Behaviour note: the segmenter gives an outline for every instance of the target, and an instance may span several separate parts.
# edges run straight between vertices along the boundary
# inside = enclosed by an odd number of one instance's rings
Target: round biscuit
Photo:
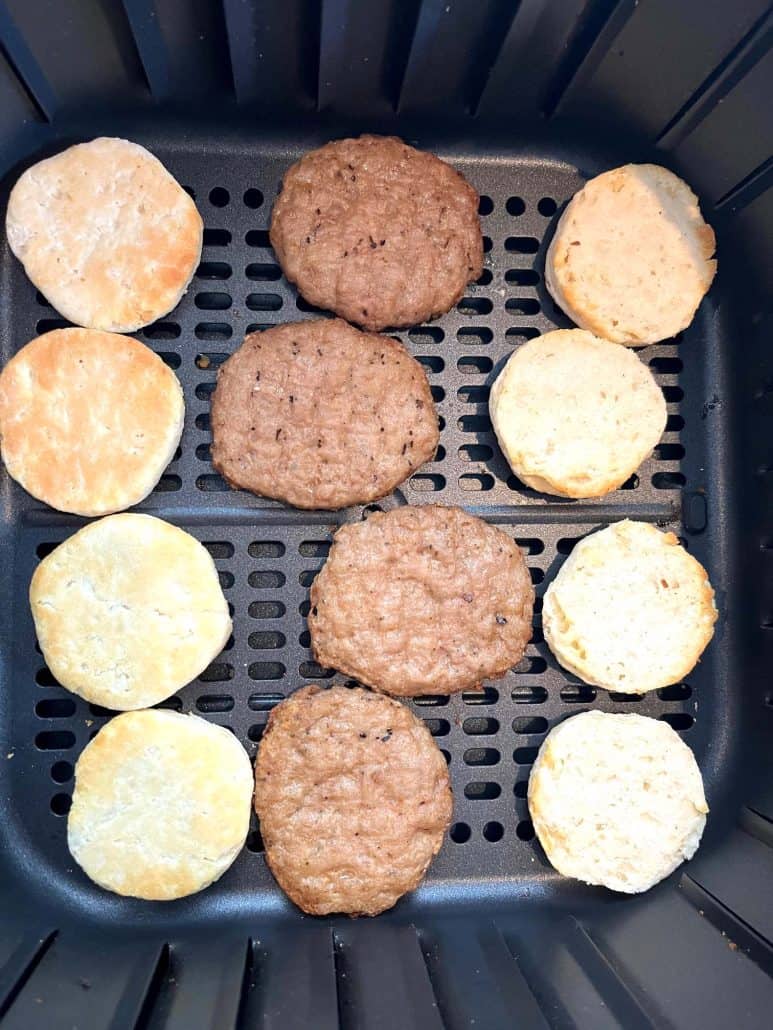
[[[396,137],[365,135],[358,138],[337,140],[304,155],[285,174],[281,192],[272,210],[270,239],[283,270],[307,300],[369,330],[411,326],[445,313],[459,301],[467,284],[479,278],[483,264],[483,241],[478,213],[479,195],[457,170],[434,155],[412,148]]]
[[[196,717],[159,709],[125,713],[110,720],[86,747],[76,763],[74,792],[67,827],[68,846],[74,859],[95,883],[118,894],[149,900],[167,901],[190,895],[210,885],[228,869],[244,845],[249,827],[253,781],[251,765],[245,750],[229,730]]]
[[[528,805],[535,832],[551,864],[563,875],[625,893],[638,893],[649,889],[694,855],[702,835],[708,811],[701,774],[692,751],[667,723],[635,714],[615,714],[590,711],[569,718],[553,728],[543,742],[533,766],[528,785]]]
[[[574,498],[599,497],[620,487],[655,448],[666,426],[667,412],[664,396],[647,367],[630,351],[581,330],[555,330],[522,345],[511,356],[492,387],[489,408],[497,439],[513,472],[528,486],[538,491]]]
[[[200,261],[204,225],[192,199],[157,159],[143,147],[124,139],[102,137],[70,148],[27,169],[16,182],[9,199],[5,228],[10,248],[23,265],[27,276],[60,314],[77,325],[118,332],[132,332],[172,311],[184,294]]]
[[[257,754],[255,802],[268,863],[281,888],[301,909],[311,914],[374,915],[393,906],[402,895],[418,887],[434,855],[439,851],[453,811],[448,766],[424,723],[399,702],[363,689],[337,686],[327,689],[314,685],[301,688],[272,711]]]
[[[344,525],[336,534],[327,561],[311,586],[308,621],[313,655],[322,666],[334,668],[376,689],[397,696],[444,694],[480,688],[482,680],[500,678],[521,660],[532,632],[534,590],[524,557],[512,536],[458,508],[430,505],[401,507],[385,513],[374,513],[364,522]]]
[[[711,639],[717,615],[714,593],[704,567],[680,545],[675,534],[661,531],[647,523],[624,520],[583,538],[575,547],[544,594],[543,629],[546,641],[560,664],[586,682],[611,691],[641,694],[682,681],[692,670]]]
[[[231,619],[212,558],[202,544],[183,530],[152,516],[131,513],[115,515],[87,525],[65,541],[40,562],[30,583],[30,602],[37,636],[45,661],[59,683],[90,702],[115,710],[140,709],[160,702],[197,677],[222,650],[231,633]]]
[[[152,350],[133,338],[94,330],[71,328],[51,331],[29,342],[9,361],[0,375],[0,451],[8,473],[31,495],[57,509],[84,516],[106,515],[138,504],[154,489],[180,442],[184,419],[184,393],[176,376]]]
[[[716,270],[714,232],[702,219],[697,197],[683,181],[667,169],[651,164],[629,164],[602,174],[588,181],[570,202],[561,217],[547,253],[545,269],[546,285],[557,304],[581,327],[611,341],[631,346],[641,346],[669,338],[689,326],[701,301],[712,283]]]

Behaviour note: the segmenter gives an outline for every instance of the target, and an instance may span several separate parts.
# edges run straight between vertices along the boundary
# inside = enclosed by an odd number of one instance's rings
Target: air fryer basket
[[[397,334],[426,368],[441,419],[441,446],[435,459],[376,507],[426,503],[460,504],[514,536],[526,553],[538,599],[579,537],[626,516],[670,528],[709,570],[722,612],[714,641],[688,681],[641,698],[593,690],[559,668],[542,641],[539,599],[532,642],[519,666],[480,693],[413,700],[449,761],[455,797],[454,825],[422,888],[375,921],[304,918],[280,893],[267,870],[257,823],[239,860],[212,889],[182,901],[157,906],[119,898],[93,886],[70,859],[65,840],[74,761],[111,713],[75,698],[53,680],[36,645],[26,592],[36,562],[83,523],[36,502],[2,474],[0,617],[0,1016],[4,1027],[152,1028],[603,1027],[767,1025],[773,1001],[773,751],[773,363],[765,289],[770,280],[771,180],[771,17],[760,0],[520,0],[282,0],[0,0],[0,159],[2,207],[19,172],[39,157],[98,134],[124,135],[152,149],[194,196],[206,226],[202,264],[178,309],[138,334],[177,372],[188,406],[181,448],[157,488],[141,507],[189,530],[209,547],[233,611],[234,637],[208,671],[166,704],[231,727],[253,756],[271,707],[299,685],[333,679],[311,659],[305,618],[311,581],[323,562],[337,524],[367,517],[372,508],[309,514],[227,488],[210,464],[209,402],[218,367],[248,331],[319,314],[284,280],[268,241],[269,212],[284,170],[300,153],[330,138],[365,131],[393,132],[452,161],[480,191],[486,270],[453,311],[435,322]],[[563,205],[587,178],[613,165],[642,159],[667,164],[693,184],[718,235],[719,277],[688,331],[640,353],[665,391],[669,424],[655,454],[623,488],[599,502],[564,502],[528,490],[511,475],[493,437],[487,406],[489,386],[514,346],[552,328],[570,325],[543,288],[543,255]],[[695,750],[712,811],[699,855],[651,893],[630,899],[565,880],[552,871],[534,838],[524,795],[530,766],[545,734],[559,719],[589,708],[638,712],[667,720]],[[0,341],[3,362],[34,334],[66,324],[29,283],[3,241],[0,247]]]

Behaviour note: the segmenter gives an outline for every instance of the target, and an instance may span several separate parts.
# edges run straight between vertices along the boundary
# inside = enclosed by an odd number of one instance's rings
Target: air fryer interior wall
[[[369,512],[306,513],[226,488],[210,462],[209,402],[218,366],[251,329],[318,315],[282,277],[267,237],[271,205],[284,170],[302,152],[330,138],[365,131],[392,132],[453,162],[480,191],[486,271],[454,310],[435,322],[396,334],[427,370],[443,428],[438,456],[378,507],[412,503],[460,504],[511,533],[524,548],[539,598],[578,538],[621,517],[643,519],[673,530],[710,572],[721,613],[714,641],[687,682],[639,699],[588,688],[559,668],[542,640],[539,612],[524,662],[482,693],[413,701],[449,759],[455,798],[454,825],[422,888],[375,922],[302,918],[272,883],[255,824],[244,853],[213,889],[180,902],[152,906],[106,894],[87,880],[66,852],[66,822],[74,760],[108,716],[56,685],[38,653],[25,595],[36,562],[83,523],[32,500],[3,473],[0,704],[0,1007],[8,1026],[69,1025],[108,1026],[429,1026],[582,1025],[760,1026],[771,1004],[773,782],[771,757],[773,373],[765,299],[773,208],[770,190],[770,23],[762,3],[486,3],[208,2],[105,3],[16,1],[0,6],[0,153],[2,204],[20,171],[44,155],[96,135],[123,135],[149,147],[193,194],[206,224],[202,267],[173,313],[136,335],[163,356],[184,385],[187,412],[180,452],[142,508],[184,527],[210,548],[234,614],[234,638],[221,657],[169,704],[231,727],[253,756],[272,705],[303,683],[331,681],[310,657],[305,619],[310,581],[323,562],[335,527]],[[586,178],[617,164],[646,159],[670,166],[699,191],[704,215],[718,232],[719,276],[690,329],[641,353],[667,395],[669,425],[654,455],[622,489],[597,502],[562,501],[530,491],[511,476],[494,438],[486,408],[490,384],[515,345],[569,323],[544,290],[543,257],[561,209]],[[650,894],[630,899],[565,880],[551,870],[533,835],[524,796],[530,765],[546,731],[560,719],[592,707],[664,717],[694,749],[703,773],[711,814],[699,856]],[[0,344],[3,362],[36,333],[65,324],[36,292],[3,242],[0,252]]]

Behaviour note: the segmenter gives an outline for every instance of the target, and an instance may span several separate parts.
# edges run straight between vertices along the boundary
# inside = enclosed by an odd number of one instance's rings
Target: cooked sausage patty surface
[[[424,724],[399,702],[363,689],[338,686],[326,689],[313,685],[299,690],[273,709],[257,755],[255,803],[269,866],[281,887],[298,906],[310,914],[348,913],[374,915],[390,907],[405,893],[417,887],[440,846],[451,818],[452,799],[446,762]]]
[[[304,155],[285,174],[282,191],[273,208],[270,238],[284,272],[308,300],[370,330],[414,325],[446,312],[461,299],[466,285],[480,277],[483,261],[483,245],[478,211],[479,195],[460,173],[436,156],[410,147],[397,138],[365,135],[358,138],[338,140]]]
[[[439,438],[438,421],[427,379],[421,366],[396,339],[361,332],[339,319],[321,319],[276,327],[247,336],[242,346],[221,367],[212,401],[213,466],[232,485],[306,509],[335,509],[375,500],[387,494],[435,454]]]
[[[530,638],[534,592],[526,562],[511,536],[456,507],[423,506],[402,508],[369,517],[366,522],[344,525],[336,535],[326,563],[312,585],[309,621],[312,651],[319,664],[337,669],[378,690],[398,696],[450,693],[479,687],[482,680],[500,677],[520,660]]]

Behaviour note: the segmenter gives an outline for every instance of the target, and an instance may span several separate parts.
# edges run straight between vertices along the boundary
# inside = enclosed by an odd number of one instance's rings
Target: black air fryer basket
[[[422,887],[374,921],[305,918],[279,891],[268,872],[256,823],[235,865],[209,890],[176,903],[142,903],[102,892],[74,865],[65,842],[74,762],[110,713],[75,698],[53,680],[36,645],[26,592],[36,562],[83,523],[33,500],[2,473],[0,601],[0,1011],[3,1027],[25,1030],[392,1028],[609,1027],[760,1028],[773,1022],[773,347],[769,301],[773,165],[773,23],[762,0],[0,0],[0,209],[20,171],[39,158],[98,135],[125,136],[150,148],[194,196],[205,223],[203,261],[186,296],[171,314],[138,334],[175,370],[184,388],[187,411],[181,449],[142,508],[193,532],[210,549],[234,617],[233,641],[210,668],[166,705],[231,727],[253,757],[270,709],[303,683],[333,679],[311,659],[306,621],[310,583],[324,561],[335,526],[368,512],[307,513],[227,488],[211,466],[209,404],[218,367],[249,331],[316,313],[283,278],[267,238],[271,206],[284,170],[304,151],[329,139],[366,131],[394,133],[453,162],[478,189],[486,252],[484,273],[449,315],[398,334],[427,371],[443,428],[438,456],[377,507],[434,502],[461,505],[516,537],[526,554],[538,597],[533,639],[520,665],[479,693],[418,699],[412,705],[447,756],[455,795],[454,824]],[[487,404],[491,381],[514,346],[550,329],[570,325],[543,288],[544,252],[564,204],[588,177],[621,163],[652,160],[670,167],[694,186],[718,239],[719,275],[690,329],[641,353],[665,391],[668,427],[652,458],[619,490],[599,502],[563,502],[532,492],[511,476],[493,436]],[[525,800],[530,766],[548,729],[570,714],[593,708],[665,718],[695,750],[712,810],[697,857],[645,896],[625,897],[560,878],[536,843]],[[711,574],[721,614],[714,641],[688,681],[640,698],[595,691],[564,672],[550,655],[541,633],[540,596],[579,537],[626,516],[673,529]],[[0,246],[0,342],[3,362],[35,334],[66,324],[28,281],[3,240]]]

